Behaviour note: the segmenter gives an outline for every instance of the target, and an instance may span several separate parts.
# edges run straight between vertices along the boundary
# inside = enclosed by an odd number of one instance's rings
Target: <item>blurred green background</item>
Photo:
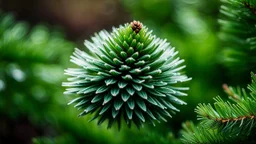
[[[179,143],[181,123],[187,120],[196,120],[194,109],[198,103],[207,102],[213,102],[212,98],[218,95],[223,95],[221,87],[223,83],[236,85],[220,63],[221,46],[218,37],[219,26],[217,20],[219,16],[220,1],[216,0],[105,0],[22,0],[0,0],[0,116],[0,144],[4,143],[66,144],[84,143],[89,144],[100,144],[104,143],[115,144],[152,144]],[[79,112],[71,106],[66,105],[74,96],[63,95],[64,89],[61,84],[66,78],[63,73],[65,68],[73,66],[69,61],[70,56],[76,46],[84,50],[83,41],[102,29],[111,30],[113,26],[117,27],[122,24],[133,20],[138,20],[154,31],[153,33],[161,38],[166,38],[179,52],[180,57],[185,59],[186,69],[186,74],[194,79],[187,84],[190,88],[188,97],[183,98],[189,105],[178,107],[182,110],[166,123],[159,123],[155,127],[147,125],[139,131],[135,127],[129,129],[124,126],[119,132],[117,128],[107,130],[105,125],[97,126],[96,122],[87,122],[90,116],[78,118]]]

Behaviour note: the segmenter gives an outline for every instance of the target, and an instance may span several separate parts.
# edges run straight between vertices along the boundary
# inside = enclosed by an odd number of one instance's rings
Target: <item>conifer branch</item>
[[[198,144],[215,143],[220,143],[225,141],[226,140],[226,136],[225,138],[222,133],[218,132],[218,130],[216,129],[205,129],[205,128],[200,126],[196,126],[193,122],[189,121],[187,121],[183,123],[182,126],[183,129],[181,131],[182,136],[181,141],[185,144],[189,143]]]
[[[198,120],[200,120],[200,124],[196,126],[192,122],[183,124],[183,129],[181,132],[183,136],[182,141],[185,143],[225,143],[233,141],[245,141],[252,132],[255,131],[256,125],[256,76],[251,72],[252,83],[248,87],[250,93],[246,92],[246,90],[238,87],[236,88],[229,87],[225,83],[222,87],[232,101],[226,101],[219,97],[214,98],[215,102],[213,105],[209,104],[199,104],[194,111],[198,114]],[[256,21],[256,2],[253,0],[221,0],[222,4],[220,9],[221,17],[219,20],[221,27],[220,37],[224,45],[223,56],[222,60],[224,64],[237,74],[242,74],[256,69],[256,29],[255,25]]]
[[[251,73],[252,83],[248,87],[250,93],[244,91],[235,97],[235,98],[239,97],[239,100],[235,99],[234,103],[228,101],[224,101],[220,96],[214,98],[215,102],[213,106],[210,104],[199,104],[195,110],[198,115],[198,120],[200,120],[200,124],[197,127],[193,126],[193,131],[188,129],[188,124],[183,124],[184,131],[182,131],[183,137],[183,142],[196,143],[215,143],[227,141],[241,138],[242,137],[247,137],[251,134],[252,130],[255,130],[256,126],[256,88],[256,77],[254,73]],[[230,90],[233,88],[228,88],[224,85],[224,89],[230,96],[235,94]]]
[[[219,20],[220,26],[220,39],[222,40],[223,48],[223,54],[221,60],[225,66],[227,66],[230,70],[232,72],[237,74],[248,73],[256,68],[256,29],[255,25],[256,21],[256,15],[255,11],[256,7],[256,4],[254,0],[221,0],[222,4],[220,9],[221,17]]]

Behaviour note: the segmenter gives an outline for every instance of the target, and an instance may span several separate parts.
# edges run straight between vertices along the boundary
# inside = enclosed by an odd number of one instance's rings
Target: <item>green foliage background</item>
[[[106,130],[107,124],[97,126],[96,122],[87,122],[92,116],[77,118],[78,112],[71,106],[65,105],[73,97],[63,95],[64,90],[61,86],[61,82],[65,80],[64,69],[70,66],[69,57],[76,46],[83,48],[81,40],[90,38],[88,37],[67,39],[59,29],[48,25],[38,25],[32,26],[25,22],[16,21],[13,15],[6,12],[0,13],[0,143],[13,142],[43,144],[62,143],[96,143],[123,144],[127,143],[140,144],[149,143],[156,144],[181,143],[180,136],[181,123],[187,120],[196,120],[195,108],[198,103],[209,102],[213,102],[212,98],[218,95],[223,95],[221,85],[225,83],[232,85],[237,85],[241,83],[249,83],[248,79],[241,79],[236,82],[221,64],[222,45],[218,36],[220,28],[218,23],[220,2],[215,0],[124,0],[113,2],[120,3],[120,8],[127,13],[126,22],[133,20],[139,20],[161,38],[166,38],[179,52],[179,56],[184,59],[187,66],[185,70],[188,76],[194,78],[189,83],[190,89],[188,93],[189,96],[184,99],[189,105],[180,107],[181,111],[175,115],[165,123],[159,123],[155,127],[147,125],[139,131],[134,126],[131,130],[124,126],[119,132],[116,127]],[[102,28],[110,30],[111,27]],[[27,135],[22,133],[29,132]],[[20,134],[16,131],[22,131]],[[16,138],[12,138],[13,134]]]

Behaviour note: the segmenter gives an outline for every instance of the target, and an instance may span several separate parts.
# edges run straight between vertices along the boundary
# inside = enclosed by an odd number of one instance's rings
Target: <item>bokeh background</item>
[[[218,19],[220,2],[215,0],[92,0],[0,0],[0,124],[0,144],[10,143],[61,144],[74,144],[78,143],[93,144],[151,144],[179,143],[181,123],[190,120],[196,121],[196,115],[194,109],[198,103],[207,102],[213,102],[212,98],[218,95],[223,95],[222,88],[223,82],[232,85],[237,84],[220,62],[221,44],[218,36],[219,28]],[[166,123],[159,123],[155,127],[147,125],[139,131],[134,126],[131,130],[124,126],[119,132],[116,127],[107,130],[105,125],[97,126],[96,122],[87,123],[91,116],[77,118],[79,112],[72,106],[66,105],[74,96],[63,95],[64,89],[61,84],[67,77],[63,74],[65,68],[74,66],[68,61],[75,47],[86,50],[82,43],[95,33],[103,29],[110,30],[115,26],[134,20],[138,20],[154,31],[154,34],[161,38],[166,38],[179,52],[179,56],[185,60],[186,68],[186,74],[194,79],[186,84],[190,86],[189,95],[183,99],[189,105],[178,107],[182,110]]]

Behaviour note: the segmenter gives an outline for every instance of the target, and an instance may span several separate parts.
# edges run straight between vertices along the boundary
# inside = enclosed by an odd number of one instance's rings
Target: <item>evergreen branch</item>
[[[217,97],[214,105],[214,109],[211,105],[199,104],[199,105],[195,111],[198,113],[198,120],[201,120],[201,124],[208,128],[216,127],[220,128],[221,131],[225,133],[246,134],[246,135],[250,133],[250,131],[254,126],[255,128],[255,111],[253,111],[256,107],[256,102],[250,99],[241,101],[236,104],[232,104],[229,102],[225,102],[219,97]]]
[[[195,111],[198,115],[198,120],[200,120],[200,124],[196,127],[192,125],[190,130],[188,124],[183,124],[183,129],[182,133],[184,142],[197,143],[216,143],[220,142],[234,141],[234,139],[240,139],[246,137],[250,135],[252,131],[255,131],[256,123],[255,124],[256,118],[256,101],[255,97],[256,87],[256,79],[254,73],[251,73],[252,83],[248,87],[249,91],[250,89],[250,94],[246,93],[245,90],[239,89],[240,93],[234,94],[233,88],[228,88],[227,85],[224,85],[224,89],[227,93],[227,94],[232,96],[232,99],[235,99],[234,104],[228,101],[224,101],[220,96],[214,98],[215,102],[213,106],[210,104],[200,104],[196,107]]]
[[[201,125],[197,126],[193,123],[194,122],[188,121],[184,123],[182,123],[182,127],[181,134],[182,136],[181,141],[186,144],[189,143],[198,144],[215,143],[220,143],[226,141],[226,139],[223,135],[222,133],[218,132],[218,130],[216,129],[204,129],[206,128],[199,126]]]
[[[224,48],[223,52],[223,56],[221,59],[226,66],[230,68],[231,71],[235,71],[237,74],[246,73],[250,71],[255,70],[256,66],[256,26],[255,28],[256,16],[255,11],[256,5],[254,0],[221,0],[222,4],[220,11],[221,17],[219,21],[221,28],[220,32],[220,36]]]

